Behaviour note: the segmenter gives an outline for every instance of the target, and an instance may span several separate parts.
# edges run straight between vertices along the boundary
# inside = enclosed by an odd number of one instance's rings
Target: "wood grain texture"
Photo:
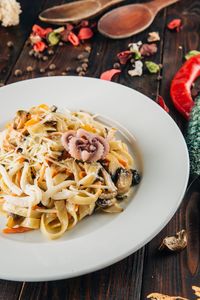
[[[142,295],[141,300],[145,299],[148,294],[154,291],[170,295],[179,295],[187,298],[191,300],[196,299],[190,286],[195,285],[200,286],[199,259],[200,259],[199,246],[199,220],[200,216],[199,203],[199,182],[196,182],[191,188],[186,195],[180,208],[169,223],[147,246],[144,268],[144,275],[143,280]],[[166,28],[164,36],[163,69],[162,74],[163,78],[161,82],[160,93],[164,98],[170,109],[170,113],[184,133],[186,123],[180,115],[174,108],[171,102],[169,93],[170,83],[177,70],[182,64],[184,60],[184,55],[190,50],[199,49],[200,34],[199,36],[200,28],[199,16],[200,12],[200,1],[185,1],[183,0],[167,9],[167,22],[177,17],[183,19],[183,28],[179,33],[170,31]],[[166,236],[173,235],[178,231],[186,228],[189,237],[188,248],[179,254],[167,254],[158,253],[157,249],[162,239]],[[195,193],[198,187],[198,191]]]
[[[19,55],[28,36],[31,29],[32,25],[37,17],[38,13],[41,9],[45,1],[46,0],[38,1],[33,1],[35,2],[24,0],[18,2],[20,2],[22,10],[22,13],[20,17],[20,23],[18,26],[10,27],[6,28],[1,26],[0,29],[0,35],[1,39],[0,48],[0,83],[4,83],[8,77]],[[7,47],[7,41],[12,41],[14,45],[11,49]]]

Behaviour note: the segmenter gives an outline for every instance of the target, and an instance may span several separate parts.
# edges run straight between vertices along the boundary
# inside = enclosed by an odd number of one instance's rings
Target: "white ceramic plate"
[[[43,103],[54,104],[59,107],[80,110],[85,110],[103,115],[116,121],[129,130],[136,140],[142,156],[143,164],[142,180],[136,194],[129,202],[124,212],[116,215],[101,214],[91,216],[80,222],[75,229],[68,232],[60,239],[55,241],[47,241],[39,231],[18,235],[5,235],[0,233],[1,254],[0,259],[0,278],[12,280],[37,281],[52,280],[72,277],[94,271],[112,264],[124,258],[140,248],[154,237],[167,223],[172,217],[182,200],[187,185],[189,170],[189,163],[187,149],[182,135],[177,126],[165,111],[147,97],[131,89],[118,84],[90,78],[66,77],[51,77],[24,81],[4,87],[0,89],[1,108],[0,115],[0,127],[12,118],[17,110]],[[0,228],[5,227],[5,219],[0,217]]]

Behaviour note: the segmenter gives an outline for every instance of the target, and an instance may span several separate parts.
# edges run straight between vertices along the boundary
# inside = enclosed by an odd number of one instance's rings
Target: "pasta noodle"
[[[85,112],[71,112],[67,110],[58,113],[56,106],[50,107],[44,103],[27,111],[19,110],[14,118],[0,134],[0,211],[7,216],[7,227],[3,232],[8,233],[16,233],[39,229],[48,239],[55,239],[60,237],[68,230],[74,227],[83,218],[92,214],[97,210],[101,210],[110,213],[123,211],[120,205],[120,200],[128,193],[134,181],[134,162],[126,144],[116,138],[116,128],[110,128],[96,120],[96,116]]]

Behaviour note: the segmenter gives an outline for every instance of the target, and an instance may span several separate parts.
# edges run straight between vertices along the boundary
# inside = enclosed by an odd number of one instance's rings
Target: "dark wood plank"
[[[0,300],[13,300],[18,299],[23,284],[21,283],[13,282],[4,280],[0,280]]]
[[[148,244],[146,254],[144,268],[144,273],[142,295],[141,299],[145,299],[148,294],[154,291],[170,295],[178,295],[192,299],[196,299],[190,286],[195,285],[199,286],[199,280],[200,276],[199,269],[199,220],[200,216],[199,203],[200,198],[199,189],[199,182],[193,185],[191,190],[184,199],[180,208],[166,227]],[[200,5],[199,1],[190,1],[184,0],[179,3],[167,9],[167,22],[176,17],[180,17],[183,21],[184,27],[180,33],[171,32],[166,29],[165,34],[163,60],[163,78],[161,85],[160,93],[164,98],[167,104],[170,108],[170,113],[183,131],[185,127],[186,123],[172,105],[169,94],[169,89],[171,80],[178,69],[182,65],[184,55],[190,50],[199,49],[200,33],[200,22],[199,18],[200,10]],[[189,238],[188,248],[181,253],[168,255],[158,253],[157,248],[164,237],[168,235],[172,235],[184,228],[186,228]],[[179,49],[180,45],[184,49]]]
[[[32,25],[37,17],[39,12],[44,4],[45,0],[39,1],[34,1],[19,0],[22,9],[22,13],[20,16],[20,24],[17,26],[7,28],[0,26],[0,34],[1,38],[0,51],[0,83],[4,84],[9,75],[20,53],[27,38],[31,29]],[[12,48],[7,48],[7,41],[12,41],[15,46]]]
[[[67,280],[41,283],[27,283],[24,288],[20,300],[24,299],[37,300],[41,299],[45,300],[62,299],[84,300],[99,299],[111,300],[120,299],[139,299],[141,282],[139,276],[135,275],[140,273],[142,268],[142,258],[144,249],[139,251],[133,256],[131,256],[124,260],[110,267],[100,271],[83,276]]]

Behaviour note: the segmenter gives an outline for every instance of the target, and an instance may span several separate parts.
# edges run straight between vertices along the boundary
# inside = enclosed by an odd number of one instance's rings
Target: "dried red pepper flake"
[[[72,32],[69,32],[68,36],[68,40],[72,45],[77,46],[79,45],[80,41],[78,36]]]
[[[169,113],[169,109],[164,100],[162,96],[158,95],[156,101],[156,103],[160,105],[167,113]]]
[[[44,48],[47,48],[47,45],[42,41],[39,41],[33,45],[33,48],[35,52],[42,52],[46,49]]]
[[[68,23],[66,25],[66,29],[67,31],[71,31],[75,28],[74,27],[72,24]]]
[[[117,56],[119,60],[120,64],[125,65],[127,62],[132,56],[132,52],[128,50],[124,51],[123,51],[117,54]]]
[[[89,39],[93,37],[93,32],[90,28],[86,27],[82,27],[84,28],[81,28],[78,34],[78,38],[81,40],[85,40]]]
[[[117,69],[112,69],[108,70],[102,73],[100,77],[100,79],[107,80],[107,81],[111,81],[114,75],[121,73],[121,70]]]
[[[45,38],[47,34],[48,34],[54,30],[51,28],[47,28],[45,29],[40,26],[36,24],[34,25],[33,25],[32,29],[33,33],[39,35],[41,38]]]
[[[180,31],[182,23],[181,19],[174,19],[168,23],[168,26],[167,24],[168,29],[172,30],[176,30],[178,33]]]

